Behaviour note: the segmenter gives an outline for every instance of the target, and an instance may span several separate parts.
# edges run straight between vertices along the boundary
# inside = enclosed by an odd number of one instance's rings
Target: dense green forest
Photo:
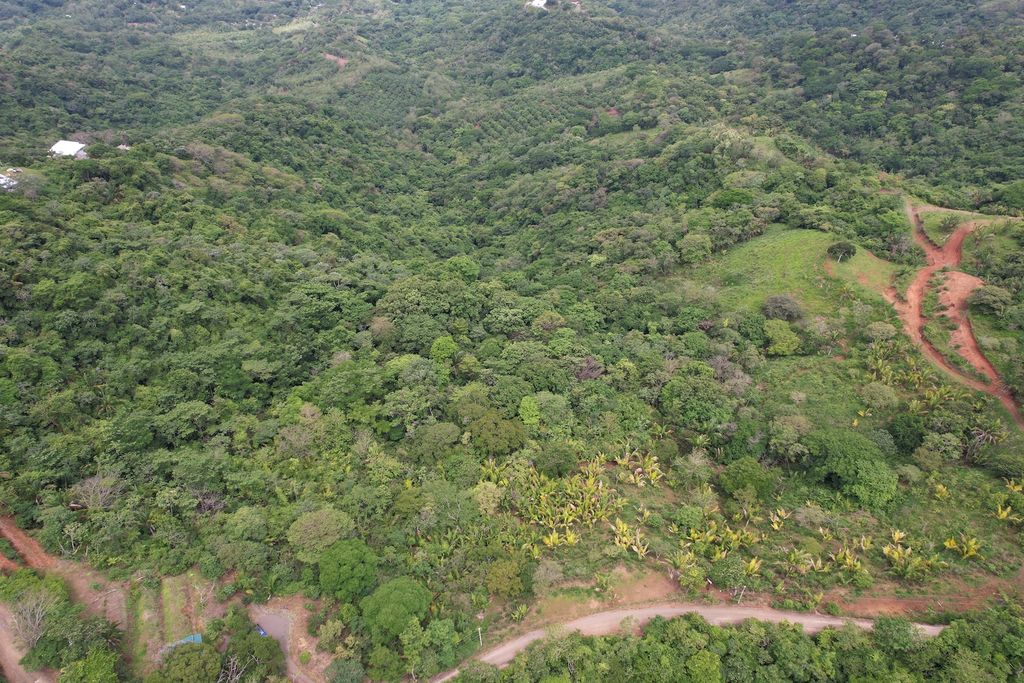
[[[284,673],[280,652],[258,640],[241,604],[297,595],[309,604],[308,628],[331,681],[433,676],[472,654],[486,632],[502,633],[550,596],[577,593],[604,600],[619,572],[668,574],[683,598],[757,598],[785,609],[842,612],[864,595],[1012,592],[1023,561],[1024,437],[998,399],[965,388],[916,350],[888,298],[926,262],[904,212],[905,198],[994,217],[965,241],[963,268],[986,282],[970,298],[977,339],[1015,397],[1024,396],[1024,232],[1024,23],[1018,2],[641,2],[549,0],[544,9],[507,1],[275,0],[0,2],[0,166],[17,184],[0,195],[0,508],[58,557],[86,563],[131,586],[133,610],[168,577],[196,571],[234,609],[202,625],[208,640],[157,661],[137,631],[92,624],[59,582],[20,571],[0,584],[0,599],[22,609],[44,603],[45,627],[23,664],[60,670],[60,681],[273,680]],[[779,667],[764,680],[1013,680],[1024,661],[1013,599],[919,643],[898,620],[877,635],[833,630],[810,639],[787,627],[711,628],[692,618],[651,626],[642,638],[564,639],[532,649],[503,673],[468,671],[469,680],[657,680],[746,680],[758,647]],[[87,142],[88,159],[49,158],[48,147],[62,137]],[[64,629],[73,647],[55,649]]]

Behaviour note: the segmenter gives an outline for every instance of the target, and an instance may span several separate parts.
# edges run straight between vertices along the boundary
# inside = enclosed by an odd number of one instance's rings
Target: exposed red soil
[[[1002,402],[1020,428],[1024,429],[1024,415],[992,364],[984,355],[975,338],[967,312],[967,298],[973,290],[982,284],[980,280],[964,273],[952,271],[947,275],[945,289],[940,299],[947,308],[947,314],[957,325],[952,337],[959,354],[988,381],[983,381],[967,375],[954,365],[930,342],[924,337],[923,329],[927,320],[923,314],[923,302],[932,278],[943,268],[956,268],[960,264],[964,239],[983,222],[970,221],[960,224],[941,247],[933,243],[925,232],[918,210],[908,200],[905,204],[906,214],[912,225],[914,238],[925,252],[928,265],[918,271],[901,301],[895,289],[888,290],[885,296],[896,309],[909,336],[928,358],[953,378],[971,388],[989,394]],[[937,207],[926,207],[930,210],[942,210]]]
[[[109,581],[98,572],[82,564],[60,559],[46,552],[38,542],[20,529],[11,517],[0,517],[0,534],[9,541],[28,567],[45,572],[52,572],[62,577],[69,586],[72,596],[77,602],[81,603],[89,614],[102,616],[123,628],[127,626],[127,609],[126,604],[127,588],[121,583]]]
[[[24,653],[15,645],[10,626],[12,616],[8,608],[0,602],[0,670],[9,683],[54,683],[57,679],[56,671],[48,670],[29,672],[21,666],[20,661]]]
[[[4,572],[3,573],[16,571],[20,566],[20,565],[4,556],[0,554],[0,572]]]
[[[319,683],[326,680],[325,670],[332,658],[327,654],[316,650],[317,639],[308,634],[308,621],[309,613],[305,607],[306,599],[301,596],[291,596],[283,598],[274,598],[265,604],[251,604],[248,609],[250,617],[253,621],[260,624],[268,634],[280,643],[285,653],[287,674],[289,679],[298,683]],[[308,664],[301,664],[300,657],[303,652],[308,652],[311,658]]]
[[[324,52],[326,53],[322,53],[323,57],[328,60],[334,62],[342,71],[347,65],[349,60],[346,58],[328,53]]]

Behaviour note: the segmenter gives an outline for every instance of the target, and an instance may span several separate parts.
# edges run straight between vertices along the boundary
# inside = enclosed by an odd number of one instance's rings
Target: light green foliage
[[[764,332],[768,339],[767,354],[777,356],[786,356],[791,355],[797,351],[800,345],[800,337],[794,333],[787,322],[783,320],[767,320],[764,324]]]
[[[491,594],[505,600],[517,597],[523,592],[523,583],[521,578],[522,568],[516,560],[498,560],[490,564],[487,573],[487,587]]]
[[[730,402],[719,384],[714,379],[712,369],[704,363],[692,362],[683,367],[678,374],[666,383],[660,394],[660,405],[662,413],[674,424],[681,428],[702,431],[711,430],[728,420],[731,415]]]
[[[678,242],[677,246],[679,250],[681,262],[685,264],[693,264],[700,263],[707,260],[711,256],[712,248],[712,243],[710,238],[707,234],[691,233],[686,235]]]
[[[357,538],[340,541],[329,548],[319,557],[319,575],[321,587],[325,594],[331,595],[344,602],[353,602],[371,588],[376,581],[376,574],[378,559],[371,549],[362,541]]]
[[[519,407],[518,414],[523,423],[529,427],[537,427],[540,423],[540,409],[537,400],[534,396],[524,396],[521,400]]]
[[[315,563],[327,548],[353,531],[354,523],[347,513],[328,507],[305,513],[298,517],[288,528],[288,541],[296,550],[296,554],[303,562]]]
[[[1024,624],[1019,607],[1005,604],[956,621],[937,638],[918,638],[905,620],[880,618],[875,632],[855,629],[828,630],[810,637],[797,625],[753,622],[727,627],[712,626],[696,615],[652,622],[640,636],[619,635],[596,638],[575,634],[544,640],[501,671],[468,669],[458,680],[462,683],[575,680],[611,683],[624,680],[673,681],[704,683],[727,680],[753,680],[766,674],[779,681],[804,681],[808,675],[841,680],[882,680],[903,683],[921,683],[928,680],[989,681],[1010,679],[1018,656],[1012,645],[1024,632]],[[558,654],[568,652],[587,653],[568,662]]]
[[[59,678],[59,683],[117,683],[120,679],[116,670],[118,659],[118,654],[110,650],[98,648],[93,648],[85,658],[74,662],[62,671]]]
[[[629,561],[653,571],[716,506],[760,535],[776,507],[807,507],[756,548],[765,566],[748,576],[735,559],[689,566],[679,582],[695,588],[707,573],[785,601],[842,588],[842,572],[780,573],[778,554],[816,534],[807,500],[836,516],[836,527],[876,536],[897,523],[934,544],[938,518],[979,535],[986,550],[965,581],[1022,560],[1012,529],[993,520],[989,495],[1024,473],[1023,441],[997,403],[971,391],[959,396],[910,344],[885,296],[923,262],[901,206],[904,194],[986,222],[967,239],[962,268],[986,281],[969,310],[980,344],[1014,393],[1024,394],[1022,225],[994,214],[1020,214],[1024,104],[1015,3],[866,2],[554,2],[541,11],[516,2],[304,3],[285,0],[121,3],[0,0],[0,171],[15,165],[19,188],[0,193],[0,502],[49,549],[123,576],[166,578],[196,567],[248,599],[322,594],[314,612],[348,677],[398,678],[414,667],[418,679],[469,654],[474,621],[491,592],[527,606],[537,562],[555,557],[570,578],[609,573],[621,558],[607,527],[620,517],[649,556]],[[715,678],[714,653],[726,678],[786,680],[788,662],[808,680],[904,680],[909,673],[953,679],[948,662],[853,660],[872,640],[842,633],[842,646],[819,653],[787,630],[749,637],[763,672],[696,626],[631,667],[596,669],[573,648],[506,674],[516,681],[566,677],[599,681]],[[118,635],[74,613],[65,595],[26,661],[33,666],[68,667]],[[239,619],[233,654],[260,659],[253,678],[279,674],[278,656]],[[50,159],[48,145],[79,130],[89,139],[89,159]],[[948,479],[955,519],[924,491],[922,475]],[[929,475],[904,467],[907,506],[893,505],[893,466],[910,458]],[[965,680],[999,658],[981,647],[956,670]],[[929,235],[949,234],[949,212],[925,212]],[[416,582],[372,600],[378,580]],[[850,505],[871,507],[872,517],[848,514]]]

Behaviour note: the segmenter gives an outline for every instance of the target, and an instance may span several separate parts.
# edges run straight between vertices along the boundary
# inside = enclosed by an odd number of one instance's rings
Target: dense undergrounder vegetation
[[[900,618],[879,620],[874,634],[849,628],[807,636],[794,626],[711,627],[694,616],[654,622],[640,635],[556,635],[522,653],[508,668],[462,667],[468,681],[1017,681],[1024,669],[1024,626],[1017,596],[1024,559],[1024,434],[998,397],[962,384],[975,376],[936,286],[924,298],[925,336],[955,369],[940,368],[919,351],[893,306],[926,260],[904,209],[928,204],[962,211],[926,217],[926,235],[939,242],[970,219],[961,268],[980,279],[967,304],[973,336],[1018,405],[1024,393],[1024,22],[1018,2],[549,0],[542,9],[516,0],[197,0],[183,4],[138,0],[0,0],[0,202],[0,511],[62,561],[85,563],[128,587],[129,622],[123,631],[91,612],[56,575],[13,569],[0,585],[24,667],[67,683],[247,681],[428,678],[449,668],[564,602],[643,600],[615,582],[647,573],[668,577],[679,601],[752,601],[789,610],[857,614],[871,601],[905,617],[952,625],[928,640]],[[292,597],[302,609],[304,649],[284,652],[257,630],[246,607]],[[211,586],[186,607],[211,614],[146,636],[154,594],[173,613],[169,578]],[[87,158],[50,158],[49,145],[69,137],[86,143]],[[17,568],[27,559],[0,539],[0,557]],[[192,630],[204,641],[168,647]]]

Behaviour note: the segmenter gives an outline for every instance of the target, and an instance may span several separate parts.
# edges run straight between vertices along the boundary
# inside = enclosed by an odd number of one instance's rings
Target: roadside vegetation
[[[263,681],[286,675],[332,681],[422,679],[450,669],[478,649],[484,634],[506,634],[539,620],[537,604],[556,595],[581,602],[611,600],[616,576],[660,576],[685,600],[748,601],[792,610],[904,615],[938,621],[977,611],[935,642],[916,642],[900,621],[880,623],[881,636],[836,631],[809,639],[784,626],[713,629],[692,618],[654,625],[642,638],[558,639],[535,650],[504,673],[466,673],[470,680],[557,680],[578,663],[597,680],[645,680],[664,649],[692,680],[747,680],[748,655],[721,653],[724,640],[779,642],[780,680],[804,661],[820,661],[822,676],[889,680],[972,670],[1001,681],[1024,663],[997,639],[1019,628],[1013,597],[1024,558],[1024,436],[995,392],[968,388],[915,345],[896,309],[926,260],[906,213],[907,196],[963,210],[921,212],[925,234],[939,246],[966,220],[985,221],[965,242],[963,268],[985,282],[969,298],[976,338],[1015,401],[1024,389],[1020,213],[1024,213],[1020,20],[991,3],[972,3],[954,17],[917,0],[832,7],[723,2],[703,8],[661,3],[549,2],[547,12],[516,3],[200,2],[192,6],[83,0],[73,6],[0,4],[0,114],[0,162],[25,169],[17,188],[0,196],[0,508],[59,558],[88,564],[123,583],[130,613],[122,633],[82,615],[51,578],[20,571],[1,581],[3,601],[16,606],[35,582],[53,594],[42,627],[83,635],[73,648],[26,649],[29,668],[109,667],[113,681]],[[925,340],[966,376],[977,369],[958,354],[934,286],[924,293]],[[294,616],[284,649],[257,631],[246,606],[285,599]],[[46,158],[51,141],[74,133],[89,143],[87,160]],[[898,30],[900,11],[916,16],[916,33]],[[16,565],[23,558],[0,541],[0,554]],[[197,632],[204,643],[164,647]]]

